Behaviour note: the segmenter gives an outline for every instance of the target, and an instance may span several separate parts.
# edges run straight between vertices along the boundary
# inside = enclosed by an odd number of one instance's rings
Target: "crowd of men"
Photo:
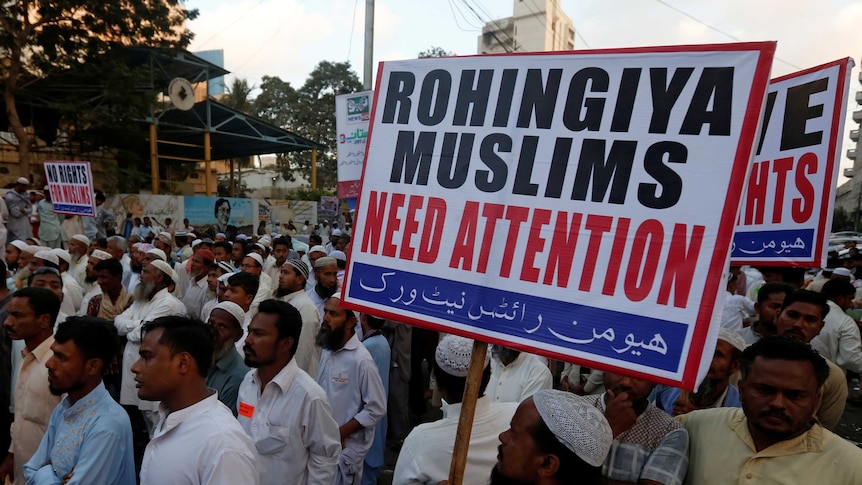
[[[376,484],[382,472],[387,444],[400,450],[391,481],[397,484],[446,482],[474,342],[458,336],[434,334],[346,309],[339,298],[351,234],[331,229],[325,238],[312,233],[308,250],[279,234],[197,237],[193,231],[154,231],[144,237],[111,235],[111,221],[95,224],[95,234],[74,234],[63,249],[11,230],[0,270],[8,276],[0,291],[0,370],[3,443],[9,450],[0,467],[0,478],[14,484]],[[485,363],[468,450],[464,484],[525,484],[642,484],[811,483],[820,476],[830,484],[862,484],[862,451],[833,433],[849,395],[847,374],[862,371],[862,347],[856,322],[843,311],[853,305],[855,286],[834,270],[813,290],[764,270],[760,279],[748,268],[732,268],[718,342],[707,376],[694,393],[615,373],[558,366],[543,357],[493,345]],[[430,422],[425,415],[429,404],[441,406],[443,418]]]

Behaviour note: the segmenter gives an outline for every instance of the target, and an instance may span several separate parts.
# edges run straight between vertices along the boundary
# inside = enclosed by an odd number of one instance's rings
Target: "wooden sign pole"
[[[483,373],[488,344],[484,342],[474,341],[470,363],[462,403],[450,469],[449,480],[450,485],[461,485],[463,480],[473,421]]]

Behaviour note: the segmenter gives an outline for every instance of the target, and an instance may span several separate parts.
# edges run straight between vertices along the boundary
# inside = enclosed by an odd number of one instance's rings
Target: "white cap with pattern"
[[[610,426],[601,411],[580,397],[572,393],[558,390],[546,390],[537,391],[533,396],[533,401],[544,423],[555,436],[560,443],[587,463],[595,467],[602,466],[609,452],[613,439],[613,434]]]
[[[446,373],[457,377],[466,377],[469,369],[474,341],[470,339],[453,335],[448,335],[439,341],[435,353],[435,360],[438,366]],[[485,360],[483,368],[487,367],[489,363],[489,357],[486,352]]]
[[[740,352],[744,351],[747,345],[744,339],[736,331],[726,328],[720,328],[718,338],[720,340],[722,340],[728,343]]]

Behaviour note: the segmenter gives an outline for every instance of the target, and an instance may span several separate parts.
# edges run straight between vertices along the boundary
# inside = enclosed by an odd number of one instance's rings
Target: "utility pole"
[[[374,27],[374,0],[366,0],[365,19],[364,54],[364,66],[363,77],[364,89],[368,90],[372,89],[373,81],[373,49]]]

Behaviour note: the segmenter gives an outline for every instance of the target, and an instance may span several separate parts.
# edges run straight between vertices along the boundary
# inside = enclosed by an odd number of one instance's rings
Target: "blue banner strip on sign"
[[[532,341],[540,348],[545,343],[613,358],[666,371],[676,371],[680,361],[687,329],[684,324],[501,290],[356,262],[351,269],[350,296],[387,307],[395,314],[408,311],[474,327],[474,333],[483,334],[489,330]]]
[[[765,259],[808,258],[812,257],[815,246],[814,235],[814,229],[798,229],[794,230],[735,232],[731,252],[732,258]]]
[[[83,216],[95,216],[92,206],[88,205],[62,204],[64,203],[53,203],[53,207],[55,212],[61,213],[72,214]]]

